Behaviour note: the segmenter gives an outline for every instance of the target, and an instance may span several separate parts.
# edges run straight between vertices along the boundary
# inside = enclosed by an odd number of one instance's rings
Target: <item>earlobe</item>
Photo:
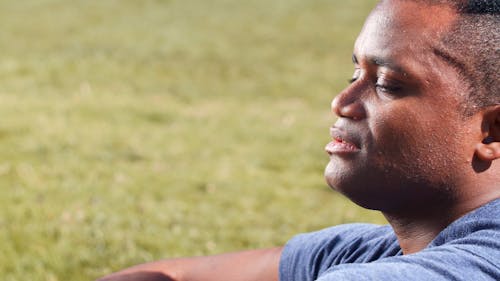
[[[500,158],[500,106],[495,106],[488,112],[484,116],[487,130],[484,133],[485,137],[481,143],[477,144],[476,149],[476,153],[478,158],[484,161],[490,162]]]
[[[490,162],[492,161],[500,158],[500,142],[496,141],[497,142],[485,143],[481,143],[476,146],[476,153],[478,157],[479,158],[484,161]]]

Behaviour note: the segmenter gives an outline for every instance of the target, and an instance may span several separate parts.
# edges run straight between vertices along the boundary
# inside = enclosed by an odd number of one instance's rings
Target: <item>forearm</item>
[[[279,261],[281,254],[282,248],[271,248],[273,249],[256,250],[202,257],[172,259],[159,261],[135,266],[112,275],[99,279],[99,281],[126,281],[130,280],[139,281],[143,280],[154,281],[215,281],[223,280],[246,281],[278,281],[278,273]]]

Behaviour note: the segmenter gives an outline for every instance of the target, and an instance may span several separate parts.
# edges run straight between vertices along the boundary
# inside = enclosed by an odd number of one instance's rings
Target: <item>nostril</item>
[[[366,113],[364,107],[360,101],[355,101],[355,102],[345,105],[341,106],[340,105],[336,111],[336,113],[339,117],[348,118],[357,121],[365,118],[366,117]]]
[[[332,113],[336,114],[339,117],[348,118],[354,120],[360,120],[366,117],[366,113],[361,95],[362,91],[358,88],[354,88],[351,86],[346,89],[334,98],[331,104]]]

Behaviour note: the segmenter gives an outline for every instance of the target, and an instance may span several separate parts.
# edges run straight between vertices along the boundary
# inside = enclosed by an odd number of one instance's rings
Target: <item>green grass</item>
[[[379,214],[361,209],[327,188],[322,175],[327,159],[322,149],[329,140],[328,127],[335,121],[329,112],[330,101],[345,85],[352,72],[350,57],[352,45],[365,17],[376,1],[284,0],[248,1],[226,0],[190,0],[98,1],[27,0],[0,2],[0,213],[0,275],[3,280],[88,280],[133,264],[169,257],[210,254],[243,249],[281,245],[295,234],[345,222],[360,221],[384,223]]]

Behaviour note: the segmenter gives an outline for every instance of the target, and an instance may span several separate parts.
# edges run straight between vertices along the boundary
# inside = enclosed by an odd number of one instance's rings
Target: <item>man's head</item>
[[[500,166],[495,159],[500,158],[500,107],[498,66],[499,59],[498,1],[471,1],[465,2],[440,0],[383,0],[369,16],[355,45],[353,59],[356,68],[351,85],[338,95],[332,103],[332,109],[339,117],[331,132],[334,141],[326,147],[331,157],[325,173],[328,183],[362,206],[387,211],[421,207],[424,203],[430,205],[457,200],[476,192],[489,192],[485,188],[487,182],[478,183],[478,174],[494,183],[499,183]],[[476,184],[484,186],[476,191],[469,189]],[[489,143],[482,143],[485,138],[489,139]]]

